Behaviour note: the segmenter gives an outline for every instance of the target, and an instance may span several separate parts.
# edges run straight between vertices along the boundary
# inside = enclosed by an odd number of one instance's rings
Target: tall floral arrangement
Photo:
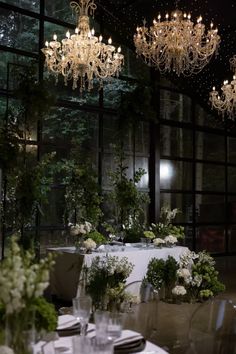
[[[180,258],[179,265],[177,272],[177,280],[176,285],[172,292],[175,295],[184,295],[184,300],[189,301],[204,300],[214,296],[223,291],[224,291],[225,287],[218,279],[218,272],[215,268],[215,262],[213,258],[205,251],[197,253],[187,250]]]
[[[28,251],[22,251],[15,239],[12,239],[9,251],[7,256],[0,265],[0,307],[5,325],[7,337],[6,339],[15,351],[17,353],[26,354],[24,346],[22,332],[30,329],[35,326],[38,331],[43,329],[48,330],[55,330],[57,322],[57,316],[54,307],[43,298],[43,294],[49,283],[49,271],[53,265],[54,261],[51,255],[43,259],[39,263],[35,263],[35,257],[33,253]]]
[[[165,206],[161,208],[161,209],[159,222],[156,224],[152,223],[150,229],[150,230],[154,235],[154,237],[160,239],[158,238],[164,239],[166,243],[176,243],[179,239],[183,239],[185,236],[184,231],[184,227],[180,226],[173,225],[173,222],[176,217],[177,213],[181,212],[176,208],[172,209],[172,210]]]
[[[133,264],[129,262],[127,257],[120,258],[116,256],[108,256],[101,257],[99,256],[94,258],[91,265],[87,270],[87,282],[86,289],[88,293],[92,299],[94,308],[107,309],[112,309],[115,305],[116,309],[121,303],[124,299],[125,295],[124,289],[126,280],[130,274],[133,268]]]

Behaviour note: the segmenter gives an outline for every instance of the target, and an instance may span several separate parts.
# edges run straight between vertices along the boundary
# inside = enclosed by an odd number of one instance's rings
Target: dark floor
[[[214,303],[192,304],[170,304],[163,302],[152,302],[147,304],[143,303],[137,306],[133,309],[133,313],[126,314],[125,327],[136,330],[142,333],[146,338],[164,348],[173,354],[236,354],[236,336],[231,330],[230,340],[226,340],[223,345],[218,343],[218,339],[213,338],[212,331],[216,321],[223,321],[222,307],[226,316],[224,319],[224,325],[233,327],[236,334],[236,310],[232,305],[227,302],[223,302],[223,308],[221,299],[232,300],[236,305],[236,256],[216,258],[216,267],[219,272],[219,278],[225,284],[226,288],[225,292],[217,296]],[[195,344],[191,342],[191,338],[195,340],[200,339]],[[229,311],[226,309],[229,304]],[[194,311],[198,311],[197,316]],[[192,324],[190,331],[190,323]],[[217,315],[214,311],[217,310]],[[198,316],[201,319],[197,320]],[[197,325],[197,330],[194,329]]]

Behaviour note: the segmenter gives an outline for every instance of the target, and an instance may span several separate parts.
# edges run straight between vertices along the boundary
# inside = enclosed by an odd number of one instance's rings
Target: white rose
[[[164,238],[164,239],[166,243],[174,244],[178,242],[177,238],[176,237],[172,235],[169,235]]]
[[[160,238],[157,238],[153,240],[153,244],[157,246],[161,244],[164,244],[166,242],[164,240]]]
[[[84,247],[88,250],[90,250],[96,248],[96,243],[90,238],[89,238],[83,242]]]
[[[185,295],[187,292],[184,286],[176,285],[172,290],[172,294],[177,295],[177,296],[180,295]]]

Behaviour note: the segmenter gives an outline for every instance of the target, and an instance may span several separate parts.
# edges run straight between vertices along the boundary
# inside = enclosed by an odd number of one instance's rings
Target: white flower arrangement
[[[82,236],[88,234],[92,231],[93,228],[91,223],[86,221],[84,223],[78,224],[76,223],[75,225],[71,223],[69,223],[70,233],[73,236]]]
[[[176,244],[178,241],[176,237],[172,235],[169,235],[165,237],[164,240],[166,244]]]
[[[155,246],[159,246],[165,244],[165,241],[163,239],[159,238],[155,238],[153,241],[153,243]]]
[[[0,354],[14,354],[14,351],[10,348],[7,346],[0,346]]]
[[[182,296],[186,295],[187,292],[184,286],[178,285],[176,285],[172,290],[172,294],[178,296]]]
[[[31,252],[27,252],[23,255],[19,246],[13,239],[8,256],[4,259],[0,265],[0,304],[2,304],[5,309],[7,315],[15,313],[19,313],[22,309],[27,308],[28,304],[34,299],[40,297],[49,284],[49,270],[53,263],[52,256],[50,255],[46,258],[41,260],[39,264],[33,264],[34,256]]]
[[[83,246],[84,246],[87,251],[88,249],[88,251],[96,248],[96,244],[95,241],[94,241],[90,238],[89,238],[83,242]]]

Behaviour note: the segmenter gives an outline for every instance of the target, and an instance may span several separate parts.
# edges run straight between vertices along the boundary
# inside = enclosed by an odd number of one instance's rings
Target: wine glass
[[[73,314],[80,323],[81,328],[80,332],[81,336],[85,336],[86,334],[86,328],[89,321],[90,314],[92,305],[92,301],[90,297],[88,296],[83,296],[75,298],[72,300],[73,306]]]

